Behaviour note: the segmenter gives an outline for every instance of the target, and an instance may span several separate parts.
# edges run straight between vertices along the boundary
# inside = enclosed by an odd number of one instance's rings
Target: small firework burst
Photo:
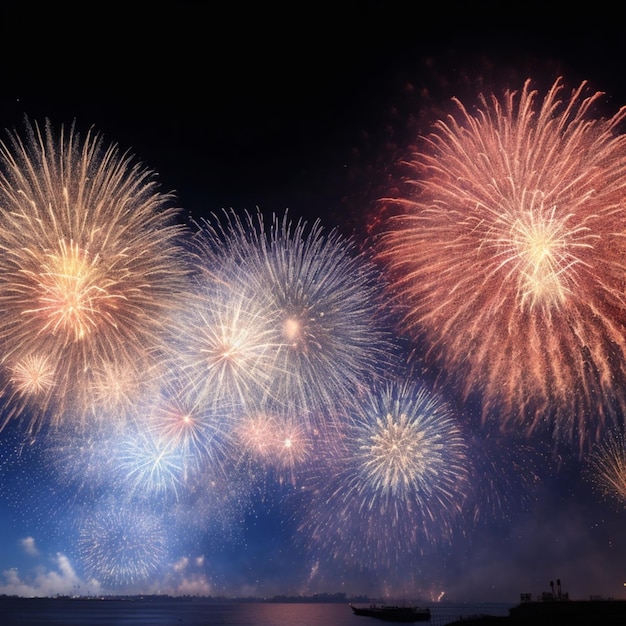
[[[180,456],[184,463],[183,474],[190,487],[195,484],[191,478],[210,480],[223,475],[225,471],[224,467],[231,444],[232,417],[228,414],[220,413],[212,406],[199,401],[197,395],[180,389],[177,380],[176,384],[164,385],[160,392],[141,411],[144,416],[141,422],[141,428]]]
[[[276,426],[274,418],[270,413],[264,411],[260,411],[244,417],[240,420],[234,432],[235,445],[240,445],[244,454],[262,462],[270,462],[276,452]]]
[[[255,411],[240,417],[233,431],[233,445],[240,448],[240,458],[246,462],[261,468],[280,483],[288,482],[295,486],[299,470],[304,470],[313,453],[314,444],[317,438],[314,431],[310,431],[297,416],[279,406]]]
[[[178,500],[181,491],[185,485],[190,460],[184,451],[155,431],[146,429],[144,421],[127,426],[124,433],[116,433],[116,447],[113,453],[115,469],[114,471],[118,484],[123,487],[130,498],[165,497]]]
[[[617,132],[626,115],[626,108],[607,119],[591,115],[601,93],[588,94],[584,83],[568,95],[558,79],[542,100],[527,81],[520,92],[507,90],[501,99],[482,97],[475,112],[456,101],[457,113],[438,121],[409,165],[412,191],[387,203],[399,207],[382,241],[381,252],[406,329],[427,343],[428,359],[458,382],[466,397],[478,390],[482,394],[484,416],[499,414],[505,425],[522,424],[529,433],[547,423],[557,441],[578,442],[581,448],[595,439],[615,414],[615,406],[626,407],[624,388],[626,372],[626,299],[622,288],[626,176],[626,137]]]
[[[28,396],[37,396],[45,393],[51,390],[54,384],[54,369],[51,365],[49,359],[44,355],[27,355],[8,368],[11,374],[10,379],[10,383],[15,389],[17,394]]]

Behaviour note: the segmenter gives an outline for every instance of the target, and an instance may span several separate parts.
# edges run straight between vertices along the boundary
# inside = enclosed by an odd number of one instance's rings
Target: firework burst
[[[192,461],[182,448],[174,444],[171,440],[161,436],[154,429],[146,429],[146,424],[142,421],[128,427],[125,433],[116,434],[117,447],[114,453],[115,474],[118,485],[122,485],[130,498],[140,498],[163,497],[177,499],[186,483],[187,471]]]
[[[243,294],[262,314],[256,316],[256,327],[262,329],[264,347],[262,397],[295,409],[306,420],[317,414],[321,408],[335,404],[338,397],[354,391],[377,374],[376,366],[386,360],[389,344],[381,322],[379,293],[380,275],[352,243],[335,231],[326,234],[318,220],[310,229],[302,220],[294,224],[286,215],[281,219],[274,216],[268,233],[262,214],[239,217],[230,212],[224,221],[205,222],[198,235],[199,263],[209,268],[216,281],[227,286],[234,294]]]
[[[381,249],[404,321],[404,327],[428,343],[428,358],[458,381],[466,396],[482,390],[484,418],[497,412],[506,424],[523,424],[528,433],[547,423],[556,440],[585,444],[597,437],[617,406],[626,407],[626,398],[617,383],[626,376],[626,302],[623,289],[626,168],[626,137],[617,133],[626,109],[607,119],[591,116],[601,93],[588,94],[584,83],[568,95],[558,79],[542,100],[526,81],[522,91],[505,91],[503,98],[481,96],[479,107],[473,112],[456,100],[457,113],[439,121],[409,165],[412,189],[406,197],[388,201],[401,209],[392,219]]]
[[[449,406],[422,386],[412,383],[397,383],[366,394],[353,409],[343,437],[343,449],[334,454],[328,465],[328,475],[315,483],[311,513],[300,527],[305,535],[334,554],[366,566],[374,553],[378,564],[394,566],[419,553],[429,546],[449,541],[469,490],[469,465],[465,441]]]
[[[94,400],[109,403],[140,387],[142,382],[156,378],[159,356],[165,349],[163,326],[166,314],[175,307],[186,273],[179,244],[181,228],[172,222],[177,211],[170,207],[171,196],[158,192],[151,172],[134,163],[128,154],[120,155],[116,146],[105,147],[99,135],[89,132],[83,141],[73,127],[56,135],[48,123],[43,131],[36,125],[27,128],[27,140],[12,133],[9,144],[0,144],[0,292],[2,367],[9,417],[28,405],[29,413],[41,417],[48,409],[53,410],[51,421],[58,422],[71,410],[83,415],[94,406]],[[32,419],[30,429],[35,430],[41,419]],[[124,376],[124,391],[114,382]]]

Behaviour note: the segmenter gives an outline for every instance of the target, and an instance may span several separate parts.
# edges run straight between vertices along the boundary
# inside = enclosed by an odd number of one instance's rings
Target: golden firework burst
[[[15,391],[40,388],[54,393],[37,394],[28,401],[33,429],[47,411],[53,424],[70,415],[94,415],[99,398],[111,396],[111,374],[124,372],[124,390],[140,389],[149,372],[153,372],[167,347],[165,336],[166,321],[180,301],[187,272],[182,256],[182,227],[173,220],[178,211],[171,205],[172,195],[158,192],[153,173],[113,146],[105,147],[101,137],[90,130],[83,140],[73,126],[56,134],[48,122],[43,130],[36,124],[27,127],[26,139],[11,133],[9,142],[0,144],[0,305],[2,312],[0,339],[6,396],[15,399]],[[21,407],[9,406],[5,415],[20,413]],[[48,379],[54,371],[54,388]]]

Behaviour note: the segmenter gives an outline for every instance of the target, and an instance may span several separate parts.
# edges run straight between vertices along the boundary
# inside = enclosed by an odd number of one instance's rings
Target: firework
[[[94,364],[89,373],[88,379],[85,383],[90,401],[86,402],[96,411],[98,416],[123,416],[129,418],[137,416],[137,407],[144,398],[151,398],[161,392],[161,388],[168,373],[163,363],[152,362],[149,369],[143,372],[143,376],[139,376],[135,366],[123,359],[114,361],[106,360]]]
[[[374,554],[377,563],[386,566],[396,565],[424,550],[431,545],[449,541],[469,488],[469,476],[466,444],[450,408],[442,399],[416,383],[389,384],[379,391],[370,391],[353,409],[343,437],[343,450],[330,461],[327,474],[314,485],[310,513],[300,528],[313,543],[329,550],[335,555],[367,567]]]
[[[235,431],[235,439],[243,448],[246,454],[258,460],[270,462],[276,453],[276,426],[274,416],[267,412],[259,412],[243,418]]]
[[[180,389],[180,380],[173,384],[165,385],[150,403],[139,412],[144,416],[138,423],[141,429],[149,434],[149,437],[179,455],[184,462],[183,475],[189,480],[192,475],[201,476],[203,480],[212,479],[225,473],[224,464],[226,463],[231,444],[232,419],[228,413],[219,413],[211,406],[207,406],[200,402],[197,395]]]
[[[117,503],[108,500],[83,521],[78,538],[78,550],[85,570],[89,576],[98,580],[105,588],[114,589],[124,588],[131,589],[136,585],[148,582],[151,576],[162,566],[167,553],[166,546],[166,535],[158,518],[146,511],[121,506]]]
[[[19,394],[24,394],[30,396],[36,396],[40,394],[44,394],[50,390],[54,383],[54,371],[48,359],[43,355],[29,355],[15,363],[11,370],[10,382]]]
[[[138,405],[135,419],[125,421],[121,427],[112,433],[109,441],[118,484],[125,485],[130,496],[170,496],[178,500],[201,485],[224,476],[227,472],[228,458],[232,446],[231,439],[232,417],[227,413],[217,413],[214,407],[203,405],[183,381],[184,377],[177,379],[172,376],[169,384],[163,382],[158,393]]]
[[[217,281],[204,266],[200,266],[200,275],[196,291],[189,297],[181,330],[173,341],[178,346],[176,366],[182,379],[188,381],[184,393],[195,398],[196,402],[220,412],[237,409],[256,403],[256,399],[270,394],[275,350],[277,349],[276,316],[264,301]]]
[[[186,481],[188,467],[191,461],[182,449],[170,440],[161,436],[154,429],[146,429],[144,423],[141,421],[128,426],[125,433],[116,435],[117,445],[114,454],[115,475],[130,497],[138,497],[149,498],[157,496],[169,496],[177,498]]]
[[[593,447],[588,457],[584,470],[585,475],[594,485],[603,497],[623,505],[626,501],[626,439],[622,430],[612,429],[606,433],[604,438]]]
[[[497,413],[506,425],[523,425],[529,433],[546,423],[557,440],[583,444],[595,438],[612,415],[611,404],[626,407],[623,382],[626,371],[625,301],[623,286],[623,266],[626,172],[626,137],[616,131],[626,115],[626,108],[608,119],[591,116],[601,94],[585,95],[588,87],[583,83],[568,96],[558,79],[542,100],[526,81],[521,92],[506,91],[501,99],[482,97],[475,112],[456,101],[457,113],[439,121],[409,165],[412,191],[389,202],[399,208],[383,238],[381,251],[404,322],[403,328],[427,343],[427,359],[458,382],[466,397],[475,391],[482,392],[484,417]]]
[[[308,432],[302,424],[294,416],[279,414],[276,419],[276,430],[275,434],[276,448],[276,455],[274,459],[274,464],[279,472],[282,471],[287,472],[290,477],[292,484],[295,484],[295,474],[298,469],[306,465],[313,452],[314,434]]]
[[[83,140],[72,126],[56,135],[48,123],[43,131],[36,125],[27,128],[27,140],[11,133],[9,143],[0,145],[0,294],[2,359],[0,365],[4,375],[4,393],[8,407],[6,420],[27,406],[32,416],[31,429],[35,430],[47,410],[51,421],[57,423],[71,410],[83,415],[97,403],[130,402],[128,395],[156,376],[159,359],[165,349],[164,321],[175,306],[186,274],[179,243],[181,228],[172,222],[177,211],[171,207],[171,195],[158,193],[153,175],[126,154],[120,154],[116,146],[105,147],[100,136],[90,131]]]
[[[314,432],[309,431],[299,418],[280,407],[258,411],[242,416],[234,430],[233,437],[235,446],[240,446],[242,460],[250,462],[253,467],[260,467],[279,483],[288,482],[295,486],[298,472],[307,465],[313,453],[313,448],[316,437]]]
[[[293,223],[286,214],[282,219],[274,216],[268,233],[262,215],[238,217],[230,212],[222,224],[218,219],[205,222],[198,235],[198,264],[208,268],[215,280],[237,294],[242,294],[255,305],[265,323],[255,322],[263,336],[258,339],[267,349],[263,361],[262,398],[296,409],[305,421],[318,413],[321,408],[335,404],[338,397],[364,386],[364,381],[376,377],[390,347],[382,327],[379,293],[380,277],[372,264],[335,230],[326,234],[318,220],[309,229],[303,221]]]

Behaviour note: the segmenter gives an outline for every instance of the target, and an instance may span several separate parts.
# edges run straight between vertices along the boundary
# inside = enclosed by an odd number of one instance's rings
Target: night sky
[[[525,3],[521,14],[502,16],[499,3],[449,3],[422,11],[400,2],[313,3],[285,8],[278,3],[200,7],[179,3],[130,11],[128,4],[108,3],[97,9],[7,2],[0,12],[0,127],[22,136],[27,123],[72,127],[83,137],[92,129],[155,173],[161,193],[172,192],[184,237],[231,215],[231,250],[222,254],[214,236],[204,249],[207,269],[172,297],[167,367],[186,370],[202,331],[200,307],[210,304],[212,319],[249,309],[248,299],[215,307],[223,282],[243,291],[253,282],[265,295],[274,289],[263,270],[263,255],[248,253],[239,224],[258,223],[257,211],[267,220],[305,220],[302,237],[311,237],[313,260],[329,278],[344,278],[333,337],[316,338],[337,360],[304,376],[286,358],[276,383],[262,366],[254,377],[255,400],[276,420],[263,426],[271,432],[286,424],[308,439],[305,451],[288,459],[237,438],[248,424],[231,417],[245,393],[238,387],[236,403],[220,384],[189,366],[198,409],[216,425],[216,434],[200,433],[203,458],[196,463],[176,458],[149,476],[139,464],[154,430],[141,416],[180,393],[172,375],[146,385],[130,420],[112,410],[93,424],[79,416],[73,397],[63,418],[53,407],[38,418],[34,432],[28,404],[17,412],[4,357],[12,350],[10,332],[2,331],[2,428],[0,441],[0,593],[25,595],[139,593],[263,596],[344,592],[427,600],[517,602],[520,593],[541,593],[559,578],[571,597],[626,597],[625,493],[606,494],[590,471],[591,440],[582,453],[577,441],[556,442],[543,432],[499,428],[482,423],[480,386],[466,399],[454,378],[439,377],[441,363],[427,360],[428,339],[410,337],[396,328],[394,315],[376,316],[377,306],[389,300],[368,257],[384,227],[380,201],[402,190],[400,165],[435,120],[450,113],[453,96],[472,108],[480,93],[520,88],[529,77],[543,95],[560,75],[570,90],[587,79],[592,89],[604,92],[597,109],[608,118],[626,104],[623,68],[626,55],[621,18],[593,4],[593,14],[571,15],[572,7],[544,16],[539,4]],[[424,428],[422,450],[439,437],[447,439],[442,459],[428,468],[424,484],[405,486],[399,505],[387,502],[385,512],[371,513],[383,501],[373,482],[356,509],[349,488],[357,478],[347,456],[360,453],[356,438],[368,435],[354,417],[386,401],[410,396],[405,415],[427,410],[438,420]],[[405,384],[386,386],[386,374],[395,367]],[[330,244],[309,234],[317,219]],[[323,254],[340,263],[337,273],[320,263]],[[251,325],[257,335],[266,332],[265,321]],[[344,256],[358,253],[362,268]]]

